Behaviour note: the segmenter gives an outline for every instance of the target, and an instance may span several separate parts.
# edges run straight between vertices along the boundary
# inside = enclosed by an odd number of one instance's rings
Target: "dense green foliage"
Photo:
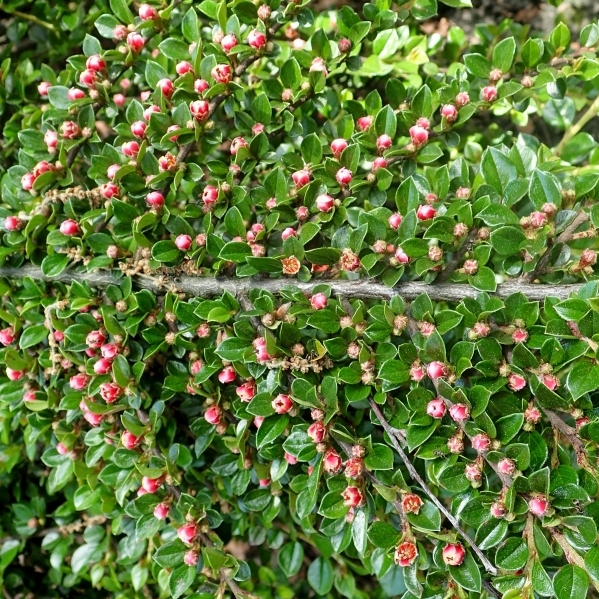
[[[225,598],[345,597],[349,599],[487,597],[581,599],[598,589],[599,283],[595,272],[599,151],[592,132],[599,105],[599,25],[586,26],[576,40],[562,22],[546,38],[515,22],[477,26],[472,40],[459,27],[435,31],[436,0],[364,3],[359,13],[348,6],[313,11],[310,1],[203,0],[141,5],[123,0],[75,4],[11,1],[0,87],[0,114],[3,122],[0,269],[0,585],[6,597]],[[447,6],[466,7],[467,0],[442,0]]]

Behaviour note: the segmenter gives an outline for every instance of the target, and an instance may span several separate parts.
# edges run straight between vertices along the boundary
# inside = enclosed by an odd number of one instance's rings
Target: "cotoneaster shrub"
[[[575,39],[562,22],[545,38],[513,22],[477,26],[474,37],[457,28],[435,30],[436,0],[364,3],[359,13],[348,6],[313,11],[310,1],[132,3],[115,0],[87,5],[12,2],[11,42],[20,50],[2,63],[3,155],[0,336],[0,581],[5,597],[218,598],[345,597],[349,599],[486,597],[582,599],[599,588],[598,546],[599,336],[596,236],[599,152],[593,134],[599,103],[598,24],[588,24]]]

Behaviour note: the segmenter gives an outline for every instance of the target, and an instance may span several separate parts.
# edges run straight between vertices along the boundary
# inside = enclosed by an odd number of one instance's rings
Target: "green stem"
[[[599,111],[599,95],[592,103],[587,110],[574,125],[567,129],[561,140],[555,148],[553,152],[554,156],[559,156],[561,153],[564,147],[574,136],[578,134],[585,125],[596,116]]]
[[[1,5],[2,10],[14,16],[27,20],[43,27],[53,32],[58,33],[57,29],[54,25],[43,20],[39,18],[32,14],[25,13],[17,10],[11,10]]]

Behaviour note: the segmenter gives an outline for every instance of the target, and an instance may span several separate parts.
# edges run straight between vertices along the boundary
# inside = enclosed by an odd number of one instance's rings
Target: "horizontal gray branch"
[[[316,285],[328,284],[335,294],[342,297],[387,300],[397,295],[410,301],[425,292],[435,301],[453,301],[458,302],[467,297],[475,298],[479,292],[467,284],[457,284],[445,283],[429,285],[423,282],[403,282],[391,288],[370,279],[352,281],[315,279],[307,283],[285,278],[275,279],[250,278],[174,276],[153,276],[139,275],[134,277],[134,282],[137,288],[150,290],[158,294],[168,291],[178,291],[191,296],[210,297],[228,291],[234,295],[246,294],[252,289],[264,289],[276,294],[285,287],[295,286],[304,292],[311,292]],[[16,279],[27,277],[34,279],[68,283],[73,281],[86,282],[92,287],[102,288],[110,284],[118,284],[121,276],[119,271],[103,271],[92,273],[68,270],[53,278],[45,277],[37,266],[27,265],[19,268],[0,267],[0,276]],[[495,295],[501,298],[520,291],[530,300],[544,300],[548,295],[565,299],[580,289],[582,284],[554,285],[535,284],[518,281],[511,281],[498,285]]]

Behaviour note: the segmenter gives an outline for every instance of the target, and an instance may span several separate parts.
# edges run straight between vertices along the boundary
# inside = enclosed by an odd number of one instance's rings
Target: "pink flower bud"
[[[161,110],[159,106],[155,105],[152,105],[143,110],[143,117],[145,121],[149,122],[152,114],[155,113],[161,113]]]
[[[131,450],[135,448],[141,441],[141,437],[137,437],[128,431],[124,431],[121,436],[121,441],[123,445],[126,449]]]
[[[409,541],[405,541],[396,547],[394,554],[394,561],[396,565],[403,567],[408,567],[412,565],[415,561],[418,555],[417,546],[413,543]]]
[[[476,451],[481,452],[488,451],[491,446],[491,440],[487,434],[482,433],[474,436],[472,440],[472,446]]]
[[[290,411],[293,406],[293,402],[289,396],[284,394],[279,394],[274,398],[272,402],[272,406],[276,413],[280,415],[285,414]]]
[[[156,208],[161,208],[165,203],[164,197],[161,193],[157,191],[153,191],[146,195],[146,203],[150,206]]]
[[[124,155],[131,158],[135,158],[139,151],[139,145],[137,141],[127,141],[122,144],[121,148]]]
[[[497,464],[498,471],[503,474],[511,476],[515,473],[516,469],[516,465],[514,461],[508,458],[502,458]]]
[[[521,343],[526,342],[528,338],[528,334],[526,330],[521,328],[517,328],[512,334],[512,340],[516,343]]]
[[[342,168],[337,171],[336,175],[336,179],[339,184],[343,186],[343,185],[347,185],[352,181],[353,175],[349,169],[345,168]]]
[[[210,106],[208,102],[204,100],[196,100],[190,103],[190,111],[194,118],[201,122],[207,120],[210,115]]]
[[[409,129],[410,136],[414,145],[418,147],[426,143],[428,139],[429,135],[427,129],[418,125],[415,125]]]
[[[284,455],[284,458],[286,462],[290,465],[295,465],[297,462],[297,457],[294,456],[286,452]]]
[[[391,147],[392,143],[392,139],[389,135],[385,134],[382,134],[377,138],[376,143],[378,151],[381,152]]]
[[[6,367],[6,374],[10,381],[17,381],[21,379],[25,374],[25,372],[23,371],[14,370],[8,367]]]
[[[200,94],[207,90],[210,87],[208,82],[202,79],[196,79],[194,83],[194,89],[196,93]]]
[[[83,390],[87,386],[89,379],[85,374],[79,374],[71,377],[69,381],[70,387],[74,390],[78,390],[76,391]]]
[[[534,516],[541,517],[545,516],[549,508],[549,503],[544,496],[539,496],[530,500],[528,504],[529,510]]]
[[[470,414],[470,411],[467,405],[458,403],[451,406],[449,413],[451,417],[454,421],[459,422],[468,419]]]
[[[58,136],[57,132],[50,130],[49,130],[45,132],[44,137],[44,141],[49,149],[56,148],[56,147],[58,143]]]
[[[442,399],[437,398],[430,401],[427,405],[427,414],[435,419],[439,419],[443,417],[445,413],[446,409],[445,405]]]
[[[319,211],[324,212],[329,212],[333,209],[334,205],[334,199],[330,196],[326,194],[320,194],[316,199],[316,206]]]
[[[296,236],[296,232],[292,227],[288,227],[286,228],[285,228],[281,235],[283,240],[285,240],[289,238],[289,237],[293,237]]]
[[[113,33],[114,39],[118,41],[122,41],[126,39],[127,38],[128,30],[126,26],[121,24],[118,25],[114,27]]]
[[[122,394],[122,389],[115,383],[110,382],[106,382],[101,384],[100,389],[100,394],[102,398],[106,403],[110,404],[116,402]]]
[[[308,436],[316,443],[320,443],[324,441],[328,434],[327,428],[321,421],[317,421],[310,426],[307,431]]]
[[[139,16],[142,21],[155,20],[158,16],[158,11],[153,6],[143,3],[145,4],[140,5],[139,10]]]
[[[97,349],[103,346],[106,341],[106,335],[101,331],[92,331],[87,334],[85,341],[86,345],[93,348]]]
[[[253,421],[254,425],[257,429],[259,429],[263,422],[265,418],[264,416],[255,416]]]
[[[292,178],[294,182],[298,189],[303,187],[309,183],[311,178],[311,173],[305,169],[293,173]]]
[[[420,205],[417,210],[417,218],[420,220],[428,220],[434,218],[436,214],[435,208],[430,205]]]
[[[64,121],[61,126],[61,134],[63,138],[68,139],[75,139],[79,137],[81,133],[81,130],[77,123],[70,121]]]
[[[364,462],[362,457],[352,457],[346,462],[345,469],[345,477],[352,479],[358,479],[362,474],[364,470]]]
[[[442,377],[446,375],[446,368],[443,363],[438,361],[434,361],[427,365],[427,373],[429,377],[434,380]]]
[[[383,157],[376,157],[373,162],[372,171],[373,173],[377,171],[381,168],[386,168],[388,164],[386,159]]]
[[[342,153],[348,145],[348,143],[344,138],[339,138],[332,141],[330,147],[333,154],[336,159],[339,159]]]
[[[493,86],[487,86],[482,89],[481,94],[482,100],[489,103],[493,103],[496,100],[498,95],[497,88]]]
[[[131,132],[134,136],[139,138],[143,138],[145,134],[147,126],[146,122],[142,121],[137,121],[132,123],[130,128]]]
[[[256,386],[254,382],[247,382],[237,387],[236,392],[241,401],[246,402],[250,402],[253,397],[255,396],[256,392]]]
[[[232,74],[231,67],[225,63],[221,65],[217,65],[212,69],[211,74],[214,80],[218,83],[224,84],[228,84],[232,79]]]
[[[39,95],[44,97],[48,95],[48,90],[52,85],[50,82],[42,81],[37,87]]]
[[[458,544],[448,544],[443,548],[442,553],[442,557],[444,562],[448,565],[453,566],[457,566],[461,565],[464,560],[466,553],[464,548],[461,544],[457,543]]]
[[[262,123],[255,123],[252,128],[252,134],[254,135],[258,135],[264,131],[265,127]]]
[[[74,236],[79,234],[80,230],[79,226],[77,222],[71,219],[67,219],[61,223],[60,228],[60,233],[66,236]]]
[[[23,401],[34,401],[36,398],[36,391],[34,390],[28,390],[24,393],[23,397]]]
[[[61,455],[66,455],[69,451],[68,449],[63,443],[59,442],[56,446],[56,448],[57,452]]]
[[[458,117],[458,111],[455,106],[449,104],[445,104],[441,109],[441,115],[448,121],[446,122],[452,123],[456,121]]]
[[[428,130],[430,129],[430,122],[428,118],[424,117],[420,117],[416,122],[416,125],[425,129]]]
[[[501,519],[507,514],[507,510],[504,504],[498,501],[496,501],[491,505],[490,510],[491,515],[495,518]]]
[[[365,499],[363,494],[361,490],[357,487],[353,486],[348,486],[341,494],[345,506],[350,507],[360,507],[365,504]]]
[[[466,92],[461,92],[456,95],[455,102],[457,106],[457,107],[461,107],[465,106],[470,103],[470,99],[468,93]]]
[[[239,150],[244,147],[248,149],[249,145],[243,137],[236,137],[231,143],[230,151],[231,155],[236,155]]]
[[[113,95],[113,100],[115,104],[115,105],[119,107],[124,105],[126,100],[125,96],[122,94],[118,93]]]
[[[352,45],[351,41],[350,40],[346,38],[342,38],[342,39],[338,41],[338,45],[339,51],[343,54],[350,52]]]
[[[309,215],[309,211],[307,207],[303,206],[299,206],[296,211],[296,215],[297,219],[301,221],[307,219]]]
[[[12,327],[7,327],[7,328],[0,330],[0,343],[5,346],[11,345],[15,340],[15,336],[14,331]]]
[[[183,543],[190,546],[199,532],[199,528],[195,522],[189,522],[182,526],[177,530],[177,534],[179,538]]]
[[[312,308],[316,310],[320,310],[326,308],[328,301],[328,299],[326,295],[322,293],[317,293],[311,297],[310,302]]]
[[[193,550],[188,550],[184,555],[184,563],[188,566],[193,567],[197,566],[197,565],[199,561],[199,554],[197,551]]]
[[[407,513],[413,513],[418,514],[423,504],[422,499],[417,495],[410,493],[408,493],[403,496],[401,504],[404,512]]]
[[[399,263],[400,264],[408,264],[410,259],[409,258],[409,257],[403,250],[400,246],[398,246],[395,251],[395,258]]]
[[[155,493],[161,486],[164,480],[162,477],[156,478],[152,478],[145,476],[143,476],[141,485],[143,489],[144,488],[147,493]]]
[[[106,64],[104,60],[100,56],[96,54],[89,57],[86,62],[86,66],[89,70],[97,72],[102,71],[106,68]]]
[[[168,98],[173,94],[174,88],[173,82],[170,79],[164,78],[159,80],[157,84],[158,87],[164,96]]]
[[[249,46],[257,50],[261,50],[265,47],[267,43],[267,39],[265,34],[261,32],[256,30],[252,30],[248,35],[246,40]]]
[[[218,199],[219,192],[217,188],[208,184],[204,189],[202,195],[202,199],[206,205],[211,205],[215,203]]]
[[[21,177],[21,185],[24,190],[28,191],[32,190],[35,180],[36,176],[32,173],[27,173]]]
[[[143,36],[136,32],[132,32],[127,35],[127,44],[131,50],[131,51],[135,53],[139,52],[143,49],[145,42]]]
[[[229,366],[221,371],[218,376],[218,380],[223,384],[230,383],[234,381],[236,377],[236,373],[233,367]]]
[[[511,390],[515,391],[519,391],[523,389],[526,385],[526,378],[521,375],[515,373],[509,375],[508,380],[508,385]]]
[[[106,374],[111,371],[112,367],[111,361],[105,358],[101,358],[94,363],[94,372],[99,375]]]
[[[368,130],[371,126],[373,122],[373,117],[371,116],[365,116],[357,119],[356,123],[357,127],[360,131],[364,131]]]
[[[159,503],[155,508],[153,514],[155,518],[162,520],[167,518],[170,512],[170,507],[169,505],[164,503]]]
[[[343,462],[339,454],[333,449],[329,448],[324,455],[323,460],[323,467],[324,471],[331,475],[335,475],[341,472],[343,468]]]
[[[221,408],[217,404],[209,407],[206,411],[204,415],[205,420],[210,424],[217,425],[221,422],[222,412]]]
[[[16,231],[22,229],[25,223],[17,217],[13,216],[8,216],[5,220],[5,228],[9,231]]]
[[[399,227],[403,219],[402,215],[398,213],[394,213],[389,217],[388,221],[391,228],[395,230]]]
[[[536,211],[531,214],[529,218],[531,227],[536,228],[540,228],[546,225],[548,221],[547,215],[543,212],[539,211]]]
[[[223,37],[220,43],[223,50],[226,53],[230,52],[238,43],[236,36],[232,34],[228,34]]]
[[[101,185],[100,190],[102,196],[107,199],[111,199],[113,197],[118,197],[119,193],[119,187],[113,183],[108,183]]]
[[[180,234],[175,240],[175,244],[178,249],[182,251],[187,251],[191,248],[192,244],[192,237],[186,234]]]

